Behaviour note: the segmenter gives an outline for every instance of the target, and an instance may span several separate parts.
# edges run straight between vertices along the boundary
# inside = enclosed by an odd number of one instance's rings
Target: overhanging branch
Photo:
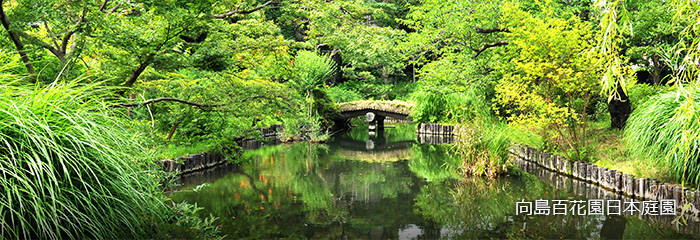
[[[506,45],[508,44],[508,42],[504,40],[500,40],[502,41],[499,41],[491,43],[484,45],[481,49],[477,50],[474,56],[474,58],[478,57],[481,53],[490,48],[495,47]],[[474,50],[473,47],[472,49]]]
[[[475,52],[475,55],[472,57],[474,58],[478,57],[480,54],[490,48],[506,45],[509,43],[505,40],[500,40],[502,41],[491,42],[493,43],[486,44],[479,49],[475,48],[468,44],[464,42],[462,42],[456,41],[455,43],[465,46]]]
[[[223,106],[219,104],[201,104],[188,101],[182,99],[167,97],[161,97],[163,98],[150,99],[143,102],[129,103],[125,103],[114,105],[112,106],[115,107],[134,107],[142,105],[145,105],[153,103],[165,101],[176,102],[201,108],[210,108],[212,107]]]
[[[487,29],[484,29],[479,27],[475,27],[477,33],[486,33],[503,32],[511,32],[506,28],[500,28],[496,27]]]
[[[236,14],[249,14],[257,11],[266,7],[271,4],[275,3],[275,1],[269,1],[265,3],[254,8],[247,10],[240,10],[238,9],[224,13],[221,14],[213,15],[213,18],[220,19],[226,18]]]

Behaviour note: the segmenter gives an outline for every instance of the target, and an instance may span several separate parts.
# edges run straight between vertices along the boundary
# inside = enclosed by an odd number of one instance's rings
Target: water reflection
[[[371,138],[363,127],[336,137],[327,145],[304,143],[270,146],[244,152],[243,158],[249,162],[240,166],[225,165],[218,170],[182,179],[183,187],[171,196],[176,201],[196,202],[202,209],[202,216],[214,215],[219,218],[216,222],[228,238],[344,238],[357,239],[516,238],[618,238],[622,232],[624,238],[675,238],[688,237],[637,219],[578,216],[559,216],[538,217],[515,215],[515,203],[522,199],[582,199],[564,190],[558,190],[529,174],[519,174],[500,179],[488,180],[478,178],[463,179],[457,174],[460,161],[454,157],[454,146],[417,144],[413,125],[400,126]],[[373,147],[367,149],[367,141],[372,140]]]

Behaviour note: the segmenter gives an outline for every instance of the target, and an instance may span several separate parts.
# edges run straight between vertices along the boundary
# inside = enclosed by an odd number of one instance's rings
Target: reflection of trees
[[[338,151],[323,145],[297,143],[262,148],[258,150],[245,152],[251,161],[199,191],[182,191],[172,196],[177,201],[198,202],[203,216],[213,214],[219,217],[216,223],[227,236],[234,238],[340,238],[365,239],[369,237],[384,238],[397,238],[400,231],[410,228],[421,230],[420,238],[434,239],[448,236],[454,238],[597,238],[606,236],[600,226],[617,223],[603,217],[562,215],[529,217],[515,214],[515,205],[519,200],[533,201],[539,199],[574,199],[565,192],[556,190],[528,174],[488,180],[477,178],[460,179],[453,176],[459,163],[452,157],[449,146],[420,145],[410,148],[415,155],[414,160],[394,162],[366,162],[349,160]],[[638,227],[641,221],[627,218],[627,222],[638,224],[624,228],[624,237],[678,237],[671,231],[661,230],[648,224]],[[428,181],[418,180],[412,173]],[[521,231],[526,222],[526,231]]]
[[[411,193],[414,179],[410,177],[406,162],[388,163],[375,163],[344,160],[336,151],[330,151],[327,146],[301,142],[293,144],[268,147],[243,153],[251,161],[199,192],[179,192],[172,197],[177,201],[199,202],[204,215],[214,214],[220,217],[216,224],[239,227],[232,229],[221,229],[230,237],[239,238],[246,237],[261,238],[280,237],[300,238],[333,237],[366,238],[368,232],[378,230],[386,236],[394,236],[403,223],[411,218],[398,216],[397,211],[412,215]]]
[[[421,178],[425,179],[429,182],[442,181],[450,179],[455,179],[459,178],[458,168],[461,163],[460,159],[454,155],[453,146],[447,145],[414,144],[412,148],[414,156],[413,160],[408,163],[411,171]]]
[[[532,201],[539,199],[567,199],[572,200],[567,193],[557,191],[528,175],[521,177],[500,178],[489,180],[478,178],[467,178],[457,183],[445,182],[432,182],[422,188],[416,199],[416,205],[424,216],[453,233],[452,237],[471,238],[598,238],[603,218],[596,216],[575,216],[571,215],[541,216],[532,216],[516,215],[516,202],[521,200]],[[524,225],[526,230],[522,231]]]

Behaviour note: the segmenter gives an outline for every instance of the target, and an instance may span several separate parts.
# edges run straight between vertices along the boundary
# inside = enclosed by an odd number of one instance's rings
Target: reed
[[[688,100],[685,95],[674,92],[667,92],[650,98],[637,109],[630,117],[624,132],[624,139],[632,153],[635,154],[649,165],[668,168],[677,180],[686,180],[693,184],[700,184],[700,147],[698,142],[700,138],[700,125],[697,114],[685,114],[682,108],[688,106]],[[685,134],[692,143],[684,146],[682,139]],[[691,105],[695,107],[700,97],[695,96]]]
[[[110,108],[101,100],[112,91],[94,84],[82,85],[75,82],[54,83],[45,87],[19,87],[4,83],[0,90],[0,197],[0,236],[9,239],[68,239],[85,238],[96,239],[141,238],[149,234],[147,225],[160,221],[158,216],[164,216],[168,209],[163,203],[162,194],[157,194],[159,187],[151,164],[139,158],[144,152],[136,137],[124,128],[124,123],[110,113]]]

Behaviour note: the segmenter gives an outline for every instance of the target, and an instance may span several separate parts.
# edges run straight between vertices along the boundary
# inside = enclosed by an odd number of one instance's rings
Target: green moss
[[[362,100],[360,101],[356,101],[344,103],[339,104],[341,112],[368,109],[374,109],[383,111],[396,113],[409,115],[414,108],[416,104],[409,102],[395,100],[393,101],[380,101]]]

